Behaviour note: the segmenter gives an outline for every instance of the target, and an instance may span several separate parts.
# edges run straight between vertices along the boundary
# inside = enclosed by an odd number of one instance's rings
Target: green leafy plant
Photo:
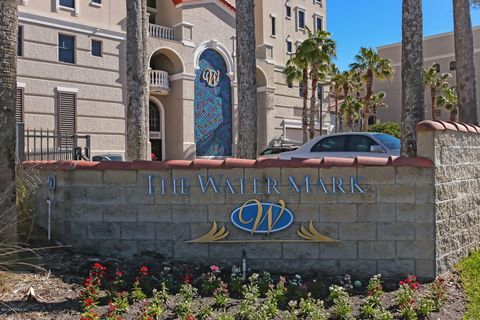
[[[429,294],[430,298],[434,301],[435,305],[435,311],[438,311],[446,301],[446,295],[445,280],[443,277],[439,277],[430,285],[429,290]]]
[[[204,305],[200,310],[197,316],[198,319],[201,320],[205,320],[211,318],[213,314],[213,310],[211,306],[209,305]]]
[[[301,319],[318,320],[328,320],[328,315],[324,307],[323,301],[312,298],[310,292],[306,298],[302,298],[299,303],[299,315],[303,318]]]
[[[134,302],[138,302],[143,300],[146,299],[146,295],[144,292],[145,283],[146,283],[150,273],[149,268],[145,266],[141,266],[141,267],[137,276],[134,281],[131,293],[131,301]]]
[[[243,319],[255,320],[259,316],[258,311],[258,300],[260,296],[260,293],[258,285],[258,281],[259,275],[255,273],[249,277],[248,284],[243,285],[242,288],[243,299],[240,305],[239,316]]]
[[[189,283],[186,283],[181,286],[180,291],[178,295],[179,296],[179,300],[174,310],[176,314],[179,318],[187,318],[188,316],[193,314],[193,301],[198,295],[198,290]]]
[[[418,319],[417,312],[417,307],[415,303],[416,301],[414,297],[415,291],[418,289],[419,285],[415,276],[408,276],[408,278],[400,282],[400,286],[397,292],[396,297],[396,301],[398,305],[400,315],[404,318],[408,320],[413,320]]]
[[[336,285],[330,286],[329,300],[333,303],[332,310],[332,315],[334,319],[343,320],[353,320],[352,307],[349,300],[349,296],[345,289]]]
[[[211,271],[203,275],[201,279],[201,292],[205,295],[211,295],[219,286],[221,281],[220,276],[220,269],[217,265],[213,265],[209,267]]]
[[[223,313],[219,315],[218,320],[235,320],[235,317],[232,315],[225,313]]]
[[[241,295],[242,291],[242,287],[245,281],[241,269],[234,266],[233,265],[232,270],[232,271],[228,285],[231,293],[235,296],[237,296]]]
[[[271,275],[269,272],[263,271],[259,276],[259,288],[261,296],[265,296],[266,294],[273,282]]]
[[[147,303],[144,308],[142,315],[142,320],[158,319],[165,313],[165,305],[169,298],[168,291],[166,287],[165,283],[162,283],[162,287],[160,291],[157,291],[155,288],[153,291],[153,296],[151,302]]]
[[[215,307],[225,309],[230,301],[228,286],[222,281],[221,280],[219,285],[215,290],[213,294],[214,296],[215,304],[214,302]]]
[[[81,316],[81,320],[95,320],[100,318],[94,311],[99,302],[100,296],[100,292],[102,283],[107,272],[107,268],[99,263],[94,263],[91,269],[88,277],[84,280],[83,288],[80,293],[80,299],[82,302],[83,312]]]
[[[424,317],[426,317],[430,315],[431,313],[435,311],[436,305],[435,307],[435,302],[429,297],[423,297],[419,299],[418,306],[418,314]]]
[[[385,123],[380,123],[372,125],[369,128],[368,132],[385,133],[391,135],[397,138],[400,138],[401,133],[400,132],[400,126],[398,123],[392,122],[383,122]]]
[[[371,278],[367,287],[368,295],[363,304],[361,308],[361,313],[364,318],[369,319],[391,319],[392,315],[382,307],[381,300],[383,293],[383,289],[382,284],[381,275],[376,275]]]

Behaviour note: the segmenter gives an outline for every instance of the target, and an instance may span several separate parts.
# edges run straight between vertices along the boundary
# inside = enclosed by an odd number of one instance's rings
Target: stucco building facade
[[[401,118],[401,105],[402,101],[401,84],[401,43],[393,44],[379,47],[378,51],[381,57],[393,60],[394,74],[392,81],[375,81],[375,91],[385,91],[387,95],[385,101],[389,107],[377,110],[377,118],[382,122],[391,121],[399,123]],[[449,82],[454,88],[456,81],[454,38],[453,32],[425,37],[423,42],[424,50],[424,69],[428,68],[437,63],[437,70],[441,73],[450,73],[452,76]],[[480,28],[473,28],[474,40],[474,55],[477,79],[480,79]],[[425,93],[425,119],[432,119],[430,91],[427,87]],[[449,120],[449,112],[441,108],[437,108],[436,113],[437,119],[445,120]],[[477,97],[480,97],[480,87],[477,85]]]
[[[91,154],[125,154],[126,76],[126,10],[124,1],[104,0],[19,0],[19,46],[17,108],[18,121],[23,122],[26,128],[91,135]],[[148,0],[149,26],[148,48],[150,80],[150,140],[153,153],[160,159],[192,159],[198,157],[227,157],[235,154],[238,122],[237,103],[235,36],[235,9],[233,0],[183,1],[178,0]],[[287,84],[282,71],[291,54],[306,36],[305,26],[315,30],[326,26],[326,0],[289,0],[285,1],[257,0],[255,4],[257,53],[257,85],[259,133],[259,148],[283,141],[299,141],[301,136],[301,97],[298,83]],[[328,112],[323,112],[323,129],[330,128]],[[323,101],[327,88],[320,87],[318,94]],[[319,104],[327,108],[326,100]]]

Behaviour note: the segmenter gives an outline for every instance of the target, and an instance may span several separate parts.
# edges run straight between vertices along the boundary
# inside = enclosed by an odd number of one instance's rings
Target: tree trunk
[[[453,0],[454,10],[454,32],[456,71],[456,81],[458,96],[458,104],[460,121],[478,125],[476,86],[473,41],[473,36],[470,12],[470,0]]]
[[[128,96],[127,117],[127,143],[126,157],[128,161],[150,159],[147,153],[148,134],[147,123],[148,101],[147,68],[145,55],[146,39],[145,40],[146,33],[145,26],[146,18],[146,6],[143,2],[147,0],[126,0],[127,10],[127,50],[126,54],[127,66],[127,92]]]
[[[2,0],[0,3],[0,244],[5,243],[13,243],[17,241],[16,191],[15,160],[15,147],[16,139],[15,126],[16,122],[15,113],[17,58],[17,4],[15,0]]]
[[[309,138],[312,139],[315,137],[315,129],[316,103],[317,91],[318,79],[314,76],[311,81],[311,91],[312,89],[311,96],[310,104],[309,125]]]
[[[432,120],[436,120],[436,90],[435,88],[431,88],[431,96]]]
[[[401,132],[401,153],[403,156],[414,157],[417,155],[417,150],[416,127],[417,123],[424,120],[424,89],[422,81],[423,77],[423,32],[422,9],[422,0],[403,0],[402,15],[402,99]]]
[[[339,95],[335,94],[335,133],[339,132],[338,131],[338,117],[339,119],[338,114],[338,96]]]
[[[370,105],[372,93],[373,81],[373,73],[370,69],[369,71],[368,69],[367,74],[366,93],[364,101],[364,106],[363,110],[364,114],[363,121],[363,131],[368,133],[369,123]]]
[[[236,31],[237,53],[238,103],[239,133],[237,148],[237,158],[256,159],[258,146],[257,137],[258,128],[257,117],[256,80],[256,47],[255,30],[254,7],[254,0],[236,0]]]
[[[302,92],[303,98],[302,119],[303,144],[304,142],[305,144],[308,140],[308,87],[308,70],[304,68],[303,73],[303,85]]]
[[[456,122],[457,116],[457,111],[456,109],[452,109],[452,111],[450,113],[450,121],[455,122]]]

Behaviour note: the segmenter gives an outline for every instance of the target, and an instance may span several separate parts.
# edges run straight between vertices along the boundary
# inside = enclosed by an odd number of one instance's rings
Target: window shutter
[[[58,129],[58,134],[62,136],[60,140],[62,145],[66,145],[71,147],[73,140],[69,137],[67,138],[66,136],[70,136],[76,133],[76,94],[70,93],[58,92],[58,97],[57,106],[58,110],[57,114],[58,124],[57,131]]]
[[[16,115],[16,122],[19,123],[23,122],[23,106],[24,104],[23,89],[18,89],[17,87],[16,92],[16,111],[15,109]]]

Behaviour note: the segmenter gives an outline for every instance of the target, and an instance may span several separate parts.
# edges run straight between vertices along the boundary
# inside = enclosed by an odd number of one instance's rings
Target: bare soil
[[[59,250],[55,249],[30,260],[38,268],[26,267],[10,271],[0,271],[0,319],[36,319],[40,320],[55,319],[80,319],[80,306],[79,295],[82,287],[83,279],[87,276],[90,266],[97,261],[105,264],[111,268],[117,267],[127,272],[135,273],[139,265],[146,263],[154,272],[155,268],[163,269],[165,263],[154,257],[125,261],[72,254],[65,250]],[[441,311],[432,315],[429,319],[450,320],[462,319],[465,309],[465,300],[458,274],[454,272],[444,276],[446,280],[447,300]],[[365,297],[365,291],[352,292],[351,301],[354,307],[355,316],[359,319],[359,310]],[[395,308],[395,289],[384,294],[383,305],[398,318]],[[140,303],[130,307],[124,319],[138,319],[142,305]],[[38,301],[27,301],[26,296],[30,288],[33,288]],[[211,303],[212,298],[203,298],[196,301],[197,306]],[[233,299],[229,310],[233,311],[238,309],[239,300]],[[325,279],[325,287],[334,282],[338,283],[338,279]],[[102,306],[98,310],[100,314],[106,312],[106,307]],[[175,319],[171,313],[164,319]],[[420,290],[420,294],[427,289],[423,285]],[[170,307],[174,305],[176,301],[172,301]],[[388,283],[385,287],[389,287]]]

